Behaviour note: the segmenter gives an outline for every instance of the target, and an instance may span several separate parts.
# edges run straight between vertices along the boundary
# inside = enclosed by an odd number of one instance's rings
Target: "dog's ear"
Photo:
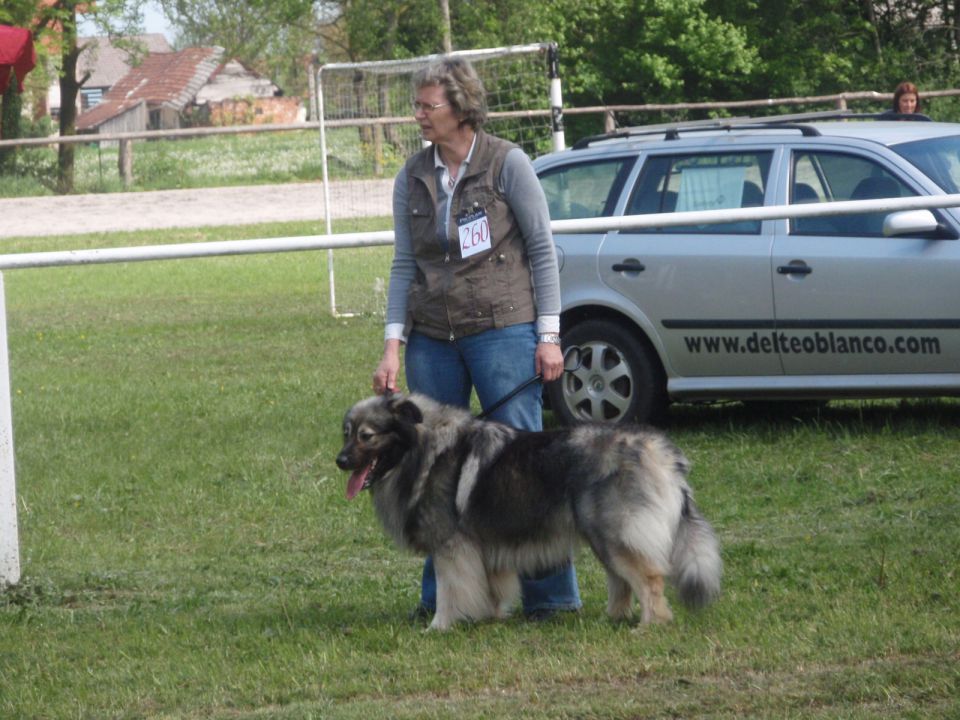
[[[397,403],[393,409],[395,416],[400,420],[406,421],[411,424],[420,424],[423,420],[423,414],[419,407],[415,403],[408,399],[403,399],[402,402]]]

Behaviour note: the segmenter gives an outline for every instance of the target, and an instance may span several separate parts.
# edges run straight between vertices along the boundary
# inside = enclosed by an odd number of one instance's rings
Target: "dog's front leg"
[[[459,620],[482,620],[492,617],[496,611],[494,607],[486,573],[479,550],[472,542],[458,534],[440,550],[434,554],[434,564],[437,581],[437,610],[429,630],[448,630]]]
[[[488,582],[496,619],[505,619],[509,616],[513,607],[521,593],[521,586],[519,576],[515,570],[488,570]]]

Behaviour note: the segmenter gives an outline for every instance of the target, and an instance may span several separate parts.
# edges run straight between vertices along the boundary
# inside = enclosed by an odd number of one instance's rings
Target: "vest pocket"
[[[525,308],[532,305],[532,301],[522,299],[532,295],[527,272],[526,277],[511,267],[505,254],[495,251],[483,260],[471,275],[465,277],[465,296],[449,302],[457,302],[457,309],[451,308],[451,316],[459,318],[468,325],[483,328],[500,327],[513,323],[516,315]]]
[[[455,213],[456,217],[475,212],[479,210],[485,210],[488,215],[491,213],[492,207],[497,197],[492,187],[485,185],[473,185],[464,190]]]

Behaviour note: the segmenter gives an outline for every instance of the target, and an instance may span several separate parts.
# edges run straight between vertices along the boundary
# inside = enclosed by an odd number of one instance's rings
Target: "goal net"
[[[424,145],[411,108],[413,73],[439,56],[431,55],[406,60],[327,64],[318,71],[317,93],[320,127],[326,233],[392,229],[392,181],[407,159]],[[470,60],[485,85],[489,112],[486,131],[519,144],[532,157],[564,146],[560,93],[555,44],[530,45],[453,52]],[[336,272],[333,249],[327,253],[330,306],[334,316],[384,313],[392,247],[336,250]]]

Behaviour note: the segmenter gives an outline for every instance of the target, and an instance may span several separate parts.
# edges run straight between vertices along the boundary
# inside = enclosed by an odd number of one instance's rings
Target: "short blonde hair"
[[[485,88],[471,63],[462,57],[448,55],[435,60],[415,73],[412,80],[414,92],[426,86],[438,86],[444,89],[445,95],[453,110],[463,118],[462,122],[469,125],[476,130],[486,122],[488,112]]]

